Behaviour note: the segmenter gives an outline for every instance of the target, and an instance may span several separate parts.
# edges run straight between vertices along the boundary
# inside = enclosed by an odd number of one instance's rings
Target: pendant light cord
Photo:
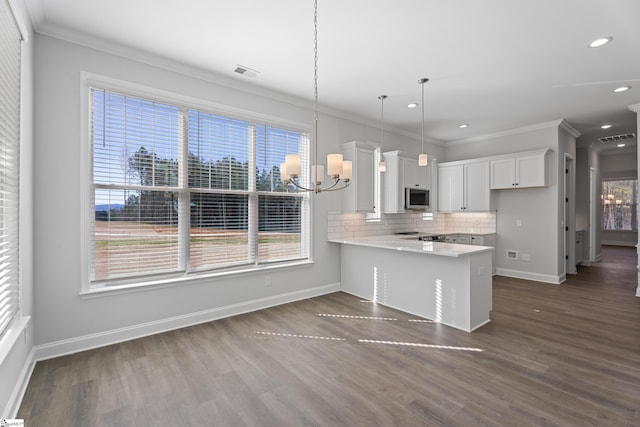
[[[313,186],[315,187],[318,181],[317,178],[318,173],[317,169],[318,161],[318,35],[318,4],[317,0],[314,0],[314,158],[313,160],[315,165],[314,170]]]

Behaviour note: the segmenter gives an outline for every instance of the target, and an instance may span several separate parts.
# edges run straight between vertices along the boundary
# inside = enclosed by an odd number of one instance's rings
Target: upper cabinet
[[[491,189],[506,189],[536,187],[543,187],[548,185],[548,149],[533,152],[519,153],[491,160]]]
[[[376,146],[369,143],[357,141],[352,141],[342,145],[343,159],[352,161],[352,178],[351,183],[346,189],[342,190],[343,198],[343,212],[373,212],[375,208],[375,184],[376,180],[375,173],[376,168],[375,159],[375,154]]]
[[[490,211],[489,161],[473,161],[471,162],[459,162],[443,163],[439,165],[438,172],[438,210],[442,212],[449,212]]]
[[[386,172],[382,174],[384,182],[383,204],[384,208],[384,213],[398,213],[411,212],[404,209],[405,203],[404,199],[406,187],[420,188],[430,190],[431,194],[433,164],[431,161],[428,166],[424,167],[418,166],[416,155],[410,155],[397,151],[383,152],[383,157],[386,164]]]

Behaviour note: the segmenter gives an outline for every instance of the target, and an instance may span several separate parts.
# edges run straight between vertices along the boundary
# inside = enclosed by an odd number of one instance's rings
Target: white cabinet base
[[[346,292],[393,308],[465,331],[470,332],[489,322],[492,305],[492,276],[491,251],[466,256],[456,257],[437,256],[378,248],[343,244],[341,248],[341,289]]]

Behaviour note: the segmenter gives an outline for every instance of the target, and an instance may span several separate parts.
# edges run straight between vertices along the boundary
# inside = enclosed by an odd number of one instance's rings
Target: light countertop
[[[433,242],[421,241],[409,238],[395,235],[376,235],[374,236],[354,237],[329,240],[330,242],[354,245],[373,247],[383,249],[421,253],[429,255],[433,255],[453,257],[459,257],[471,255],[484,252],[489,252],[494,251],[494,247],[459,244],[440,242]]]

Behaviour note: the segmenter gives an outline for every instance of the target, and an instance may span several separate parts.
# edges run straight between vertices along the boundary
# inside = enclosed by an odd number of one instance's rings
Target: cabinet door
[[[490,174],[490,167],[489,162],[479,162],[464,165],[464,178],[465,200],[464,206],[466,211],[490,211],[490,190],[489,186]]]
[[[473,245],[483,246],[484,245],[484,241],[483,236],[475,235],[471,235],[470,238],[470,244]]]
[[[416,186],[420,188],[427,189],[431,189],[430,185],[430,181],[428,175],[432,169],[432,162],[427,166],[419,166],[417,160],[415,160],[415,172],[414,181]]]
[[[499,189],[514,188],[516,182],[515,173],[515,158],[508,158],[506,159],[494,160],[490,162],[490,189]]]
[[[460,244],[471,244],[471,240],[469,235],[457,235],[455,241],[455,243]]]
[[[359,146],[355,142],[343,144],[343,156],[345,160],[351,160],[353,168],[351,184],[346,189],[342,191],[343,197],[343,212],[374,212],[375,182],[375,160],[373,148]]]
[[[426,175],[422,186],[417,163],[417,160],[403,157],[401,159],[403,166],[403,178],[402,182],[404,187],[417,187],[426,188]]]
[[[463,201],[463,176],[464,172],[463,165],[458,165],[454,166],[448,166],[440,167],[438,171],[438,209],[443,212],[462,211],[464,206]]]
[[[545,164],[546,160],[546,155],[534,155],[536,156],[518,157],[515,160],[515,171],[517,178],[517,188],[530,187],[538,187],[547,185],[547,177]]]
[[[372,212],[374,209],[374,184],[375,180],[374,175],[375,171],[374,158],[374,151],[358,148],[357,151],[357,161],[355,173],[355,182],[356,186],[355,190],[356,206],[356,211],[361,211]]]

